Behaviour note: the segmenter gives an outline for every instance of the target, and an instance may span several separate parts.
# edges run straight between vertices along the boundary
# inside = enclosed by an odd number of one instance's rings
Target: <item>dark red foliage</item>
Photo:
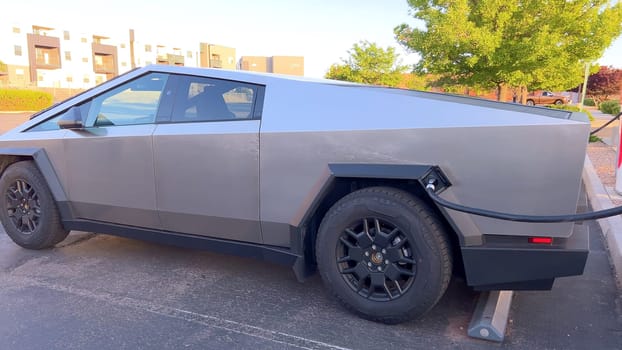
[[[612,67],[602,66],[598,72],[589,76],[587,87],[587,95],[591,96],[601,101],[607,100],[611,95],[618,95],[620,92],[622,81],[622,69],[617,69]]]

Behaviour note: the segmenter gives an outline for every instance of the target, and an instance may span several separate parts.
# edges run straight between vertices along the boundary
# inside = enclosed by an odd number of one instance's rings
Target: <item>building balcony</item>
[[[99,42],[92,43],[93,60],[93,71],[98,74],[105,74],[111,76],[115,76],[118,74],[117,55],[117,46],[102,44]],[[102,37],[96,37],[99,38],[104,38]]]
[[[117,53],[117,47],[112,45],[108,45],[95,42],[93,43],[92,44],[92,50],[94,55],[116,55]]]
[[[95,64],[94,67],[94,72],[100,74],[116,74],[116,67],[112,64]]]
[[[31,69],[57,69],[61,68],[60,51],[60,42],[59,38],[37,34],[28,34],[27,36],[29,51],[29,61]]]
[[[159,64],[168,64],[168,54],[162,53],[158,53],[156,59]]]
[[[183,55],[173,54],[159,54],[157,57],[157,63],[160,64],[184,66],[184,57]]]
[[[183,66],[184,64],[184,57],[183,55],[173,54],[169,54],[168,57],[169,64],[174,65],[178,65]]]

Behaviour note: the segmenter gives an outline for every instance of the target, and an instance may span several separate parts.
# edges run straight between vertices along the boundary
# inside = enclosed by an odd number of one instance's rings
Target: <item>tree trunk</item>
[[[522,104],[526,104],[527,98],[527,90],[525,86],[521,86],[520,89],[520,103]]]
[[[496,93],[497,101],[501,101],[502,93],[502,85],[501,83],[497,83],[497,89]]]

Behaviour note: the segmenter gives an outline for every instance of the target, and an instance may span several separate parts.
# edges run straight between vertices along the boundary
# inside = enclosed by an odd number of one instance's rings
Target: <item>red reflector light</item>
[[[529,237],[528,239],[529,243],[536,244],[552,244],[553,240],[553,238],[551,237]]]

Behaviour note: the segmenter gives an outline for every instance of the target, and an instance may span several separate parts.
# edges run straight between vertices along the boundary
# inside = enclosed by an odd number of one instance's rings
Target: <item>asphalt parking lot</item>
[[[286,349],[304,348],[313,349],[478,349],[501,348],[524,349],[620,349],[622,342],[622,322],[620,318],[620,298],[613,281],[597,225],[592,225],[592,250],[584,276],[557,280],[552,292],[517,292],[514,298],[505,343],[499,344],[468,338],[465,332],[478,296],[458,280],[453,281],[441,303],[421,320],[395,326],[388,326],[362,320],[344,310],[327,294],[317,275],[304,283],[298,283],[288,268],[247,259],[176,248],[109,236],[75,232],[54,250],[30,251],[18,247],[3,233],[0,240],[0,349],[221,349],[225,348]]]
[[[622,349],[622,299],[614,281],[599,226],[590,221],[590,254],[584,276],[556,280],[553,291],[515,293],[504,344],[493,343],[466,337],[466,330],[478,297],[461,280],[455,279],[441,302],[424,319],[395,326],[389,326],[362,320],[343,309],[327,294],[317,275],[300,284],[288,268],[248,259],[177,248],[110,236],[74,231],[65,242],[50,250],[30,251],[18,247],[0,230],[0,349],[298,349],[618,349]]]

